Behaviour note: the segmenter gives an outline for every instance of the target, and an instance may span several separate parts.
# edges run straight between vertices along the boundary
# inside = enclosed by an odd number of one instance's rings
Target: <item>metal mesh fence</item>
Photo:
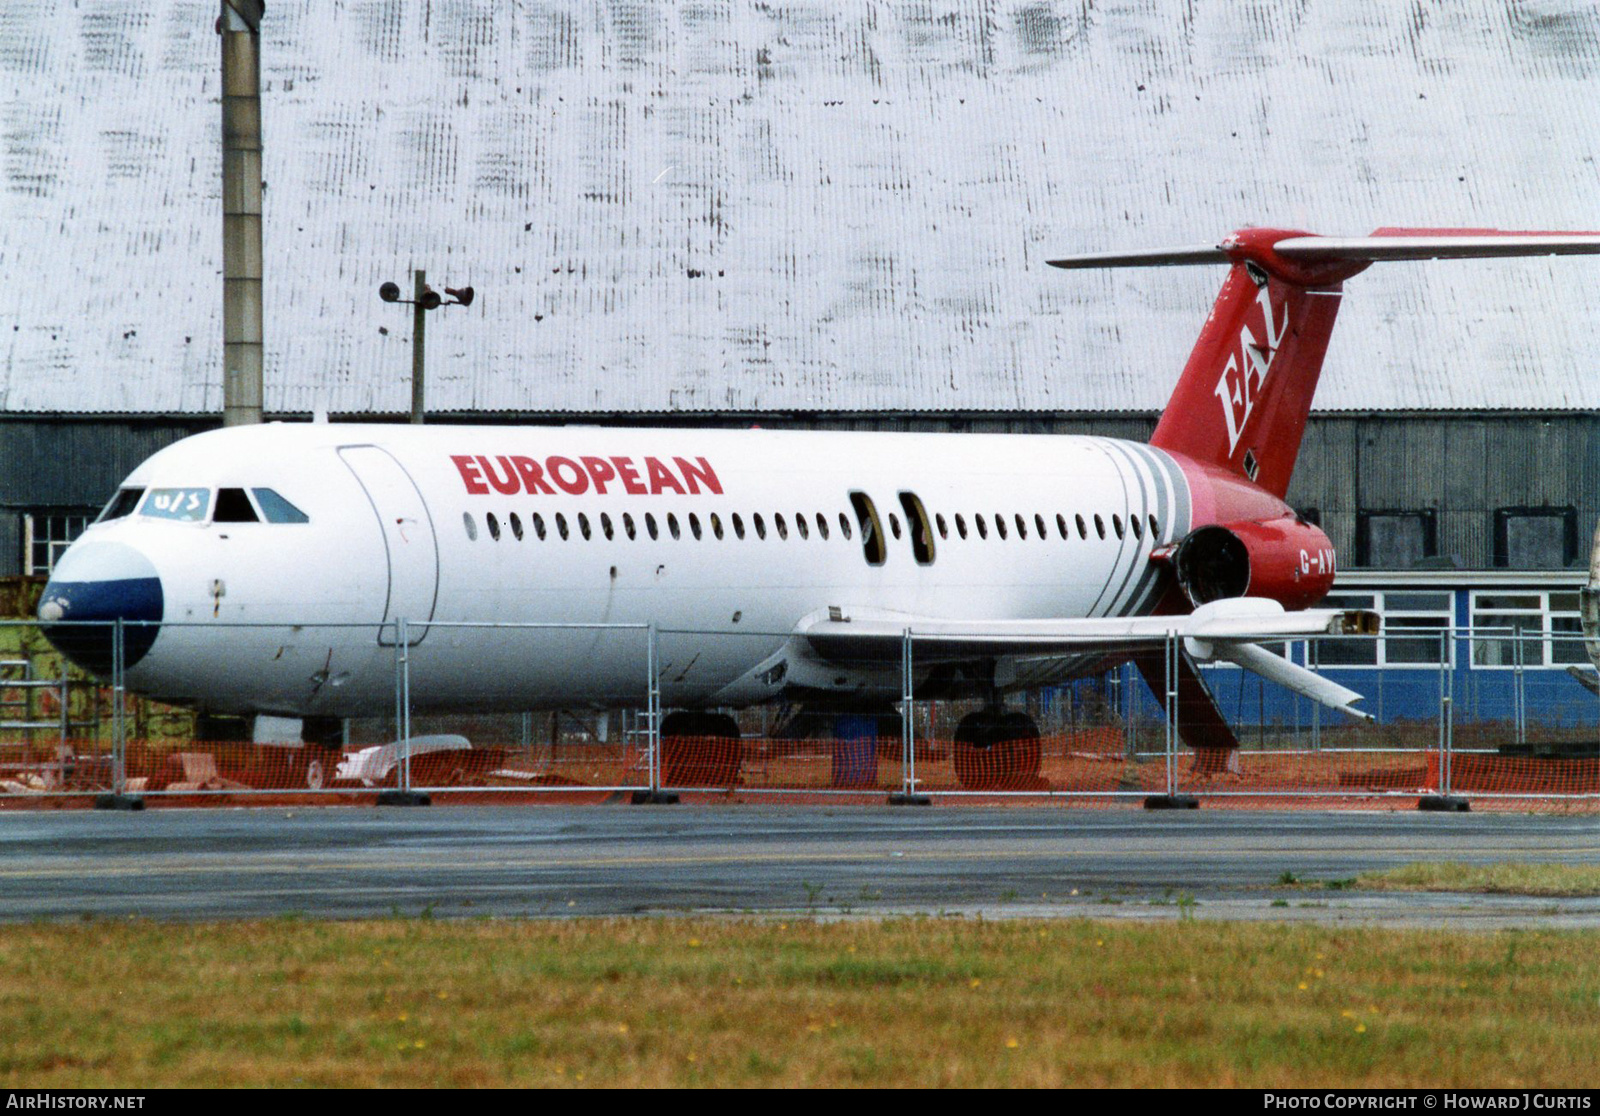
[[[91,796],[111,791],[116,781],[113,726],[118,716],[113,688],[67,660],[45,637],[38,623],[0,621],[0,803]]]
[[[1267,644],[1269,651],[1363,695],[1370,721],[1353,718],[1228,663],[1191,663],[1209,697],[1170,684],[1185,649],[1173,639],[1139,664],[1064,654],[1072,669],[1050,679],[1043,660],[1010,665],[1041,683],[1004,696],[954,675],[931,654],[919,658],[917,634],[856,659],[818,659],[791,632],[661,631],[642,625],[425,624],[388,626],[163,624],[168,653],[190,647],[194,675],[210,685],[245,661],[261,666],[230,684],[259,708],[304,699],[293,687],[329,693],[328,709],[363,708],[365,717],[306,719],[285,721],[292,733],[210,736],[215,720],[128,696],[130,648],[141,641],[134,625],[52,626],[57,643],[105,652],[92,674],[65,660],[35,623],[0,624],[0,807],[88,802],[106,796],[178,802],[372,801],[389,792],[438,794],[448,801],[600,801],[671,794],[704,798],[886,801],[1058,800],[1101,802],[1190,797],[1242,805],[1464,797],[1490,805],[1600,806],[1600,693],[1579,636],[1568,631],[1435,631]],[[507,714],[521,693],[570,693],[561,709]],[[1204,726],[1220,716],[1238,747],[1194,746]],[[220,635],[231,654],[214,653]]]

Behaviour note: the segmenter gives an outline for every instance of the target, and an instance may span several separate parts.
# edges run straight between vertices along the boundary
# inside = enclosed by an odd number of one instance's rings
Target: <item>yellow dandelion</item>
[[[1366,1024],[1358,1023],[1355,1028],[1355,1033],[1365,1033],[1366,1029],[1367,1029],[1365,1025]]]
[[[1317,979],[1323,979],[1325,975],[1325,971],[1319,968],[1315,970],[1314,974]]]
[[[426,1041],[418,1039],[413,1043],[413,1047],[420,1050],[426,1048]]]
[[[820,1024],[812,1023],[807,1025],[807,1031],[812,1034],[817,1034],[821,1032],[822,1028]]]
[[[403,1022],[407,1022],[409,1017],[408,1013],[403,1012],[398,1015],[398,1021]]]
[[[1104,939],[1097,939],[1096,944],[1097,947],[1104,947]]]
[[[1459,988],[1464,990],[1468,987],[1468,983],[1464,981],[1459,983]]]
[[[1303,991],[1308,989],[1308,984],[1302,981],[1298,985],[1299,990]]]
[[[969,988],[976,989],[980,987],[982,983],[981,979],[977,978],[974,978],[970,981]]]
[[[1015,1038],[1007,1038],[1005,1045],[1007,1049],[1017,1049],[1020,1045],[1018,1040]]]
[[[690,1063],[695,1063],[698,1059],[696,1054],[691,1052],[686,1057],[686,1061]]]
[[[701,944],[700,940],[696,938],[691,938],[688,943],[690,948],[699,948]]]
[[[1345,1010],[1341,1011],[1341,1017],[1349,1019],[1355,1018],[1355,1012],[1346,1008]]]
[[[628,1024],[624,1023],[620,1023],[617,1027],[618,1034],[627,1034],[629,1030]]]
[[[447,1000],[449,997],[449,992],[442,990],[437,994],[437,998],[441,1000]]]
[[[847,953],[854,954],[858,951],[854,945],[847,946]]]

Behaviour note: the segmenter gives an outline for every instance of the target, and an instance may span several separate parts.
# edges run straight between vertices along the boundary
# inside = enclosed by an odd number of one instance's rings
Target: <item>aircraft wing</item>
[[[1169,637],[1182,638],[1184,651],[1200,662],[1228,660],[1333,708],[1362,718],[1368,715],[1350,706],[1362,696],[1256,645],[1262,642],[1377,632],[1377,614],[1358,610],[1320,610],[1286,611],[1276,601],[1254,598],[1233,598],[1204,604],[1188,615],[1010,620],[952,620],[896,614],[848,615],[841,609],[803,625],[799,633],[820,657],[841,661],[893,661],[900,658],[909,631],[914,659],[919,664],[980,660],[1000,657],[1134,653],[1162,646]]]

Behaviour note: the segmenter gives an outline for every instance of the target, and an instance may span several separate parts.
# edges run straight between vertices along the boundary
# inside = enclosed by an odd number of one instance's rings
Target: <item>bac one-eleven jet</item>
[[[460,628],[441,623],[655,624],[663,735],[738,736],[724,710],[783,697],[820,709],[882,711],[902,695],[902,648],[911,629],[915,694],[988,697],[988,709],[963,721],[957,743],[981,749],[1038,733],[1024,715],[1004,713],[1004,694],[1132,659],[1158,691],[1166,686],[1168,632],[1184,639],[1175,672],[1185,741],[1214,763],[1237,743],[1195,673],[1194,661],[1226,659],[1353,716],[1360,696],[1253,643],[1373,629],[1371,614],[1313,609],[1335,579],[1331,542],[1284,502],[1345,281],[1376,261],[1600,253],[1600,234],[1394,229],[1349,239],[1249,228],[1215,246],[1071,257],[1050,262],[1064,268],[1223,263],[1230,270],[1149,445],[1098,437],[744,430],[280,424],[221,429],[184,439],[141,463],[56,567],[38,612],[54,644],[86,669],[108,673],[112,627],[59,621],[162,621],[124,627],[125,684],[133,692],[219,714],[300,719],[306,741],[326,740],[339,719],[394,710],[396,641],[404,619],[413,708],[420,712],[517,711],[645,704],[649,682],[642,640],[599,628]]]

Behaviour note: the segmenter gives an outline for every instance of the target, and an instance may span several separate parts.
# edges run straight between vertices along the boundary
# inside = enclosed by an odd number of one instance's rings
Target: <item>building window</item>
[[[1494,565],[1500,568],[1523,569],[1560,569],[1571,565],[1578,556],[1577,510],[1572,507],[1507,507],[1494,512]]]
[[[1407,569],[1417,567],[1423,560],[1437,556],[1437,523],[1435,511],[1430,510],[1416,511],[1377,511],[1357,513],[1357,565],[1385,569]]]
[[[23,515],[23,574],[30,576],[47,575],[53,571],[56,562],[65,550],[96,517],[93,511],[27,513]]]
[[[1451,628],[1453,594],[1448,591],[1384,590],[1371,593],[1339,593],[1328,595],[1317,608],[1372,610],[1378,613],[1380,622],[1378,638],[1360,637],[1320,640],[1317,649],[1318,666],[1413,666],[1437,669],[1448,642],[1440,637]]]
[[[1563,668],[1570,664],[1583,664],[1588,661],[1582,638],[1578,592],[1569,590],[1547,591],[1474,591],[1471,595],[1471,634],[1473,666],[1484,668]]]

